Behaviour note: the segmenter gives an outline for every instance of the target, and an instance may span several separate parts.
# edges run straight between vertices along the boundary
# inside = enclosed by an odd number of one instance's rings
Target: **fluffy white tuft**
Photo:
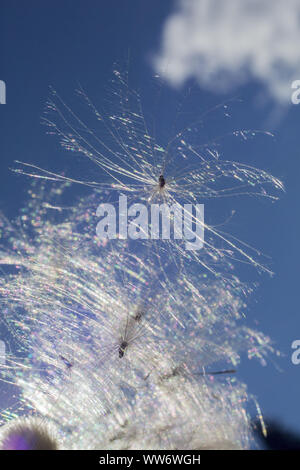
[[[59,447],[57,439],[54,434],[53,428],[40,419],[26,417],[28,418],[20,418],[15,420],[10,423],[5,425],[0,428],[0,446],[1,450],[58,450]]]

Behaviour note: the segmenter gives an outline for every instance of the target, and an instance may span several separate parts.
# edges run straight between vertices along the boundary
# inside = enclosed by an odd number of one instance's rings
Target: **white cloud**
[[[181,85],[186,79],[195,77],[201,85],[208,89],[224,91],[236,85],[255,79],[263,82],[274,97],[281,102],[291,97],[291,81],[300,78],[300,0],[178,0],[176,11],[169,16],[164,27],[161,49],[154,62],[156,70],[163,75],[174,85]]]

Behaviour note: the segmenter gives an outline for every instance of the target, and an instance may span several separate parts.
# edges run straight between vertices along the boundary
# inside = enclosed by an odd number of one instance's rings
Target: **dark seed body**
[[[164,187],[166,183],[165,179],[163,175],[160,175],[159,178],[159,187],[162,188]]]
[[[138,311],[134,317],[134,320],[138,322],[141,320],[142,316],[142,312]]]
[[[63,356],[61,355],[59,356],[60,358],[64,363],[68,369],[71,369],[73,365]]]
[[[119,348],[119,358],[122,358],[124,355],[125,349],[127,348],[128,344],[126,341],[122,341],[122,342]]]

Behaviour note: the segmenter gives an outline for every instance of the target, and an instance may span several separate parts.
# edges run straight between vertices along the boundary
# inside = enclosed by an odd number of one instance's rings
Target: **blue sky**
[[[40,120],[51,84],[68,100],[72,100],[73,92],[79,81],[91,97],[101,104],[114,62],[122,63],[129,56],[132,86],[142,86],[146,103],[152,99],[143,86],[154,73],[152,58],[163,50],[163,33],[167,20],[175,9],[175,2],[168,0],[153,0],[149,2],[138,0],[75,0],[29,1],[3,0],[1,6],[0,31],[0,79],[7,83],[7,105],[0,105],[0,207],[9,217],[13,217],[24,203],[29,183],[28,179],[17,176],[10,171],[15,159],[35,163],[44,168],[67,170],[70,161],[55,139],[47,136]],[[197,104],[202,111],[234,96],[243,101],[234,108],[232,127],[252,128],[272,131],[275,135],[274,139],[258,138],[243,147],[243,155],[232,155],[233,160],[240,160],[267,170],[284,181],[287,191],[276,204],[254,199],[233,199],[231,208],[237,213],[226,229],[272,257],[272,267],[276,274],[273,278],[263,275],[258,278],[260,285],[250,302],[248,313],[250,325],[256,318],[262,331],[268,334],[285,356],[277,359],[275,365],[270,361],[266,368],[244,358],[238,373],[240,378],[248,384],[250,392],[256,396],[265,415],[279,420],[300,432],[299,411],[300,367],[291,363],[291,342],[300,338],[299,287],[300,252],[299,247],[299,189],[300,167],[299,149],[300,107],[282,99],[272,78],[262,80],[250,70],[246,80],[237,80],[237,86],[228,86],[221,95],[219,86],[208,86],[209,76],[202,80],[197,77]],[[185,93],[186,82],[179,91],[170,91],[170,96]],[[300,64],[295,63],[292,72],[293,79],[300,79],[296,74]],[[191,85],[191,78],[187,72],[187,84]],[[228,83],[236,83],[231,74]],[[287,79],[286,86],[289,95],[290,83]],[[208,132],[215,132],[207,124]],[[221,212],[216,214],[216,219],[222,216]],[[166,81],[165,88],[171,87]]]

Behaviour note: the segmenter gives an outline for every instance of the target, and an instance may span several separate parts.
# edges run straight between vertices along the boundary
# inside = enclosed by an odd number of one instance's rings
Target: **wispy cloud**
[[[176,9],[166,21],[163,32],[161,48],[154,61],[155,69],[162,74],[174,85],[181,85],[187,78],[196,78],[203,87],[211,90],[226,91],[234,86],[246,83],[251,80],[258,80],[266,86],[270,94],[280,102],[286,101],[291,96],[291,82],[300,77],[300,0],[178,0]]]

